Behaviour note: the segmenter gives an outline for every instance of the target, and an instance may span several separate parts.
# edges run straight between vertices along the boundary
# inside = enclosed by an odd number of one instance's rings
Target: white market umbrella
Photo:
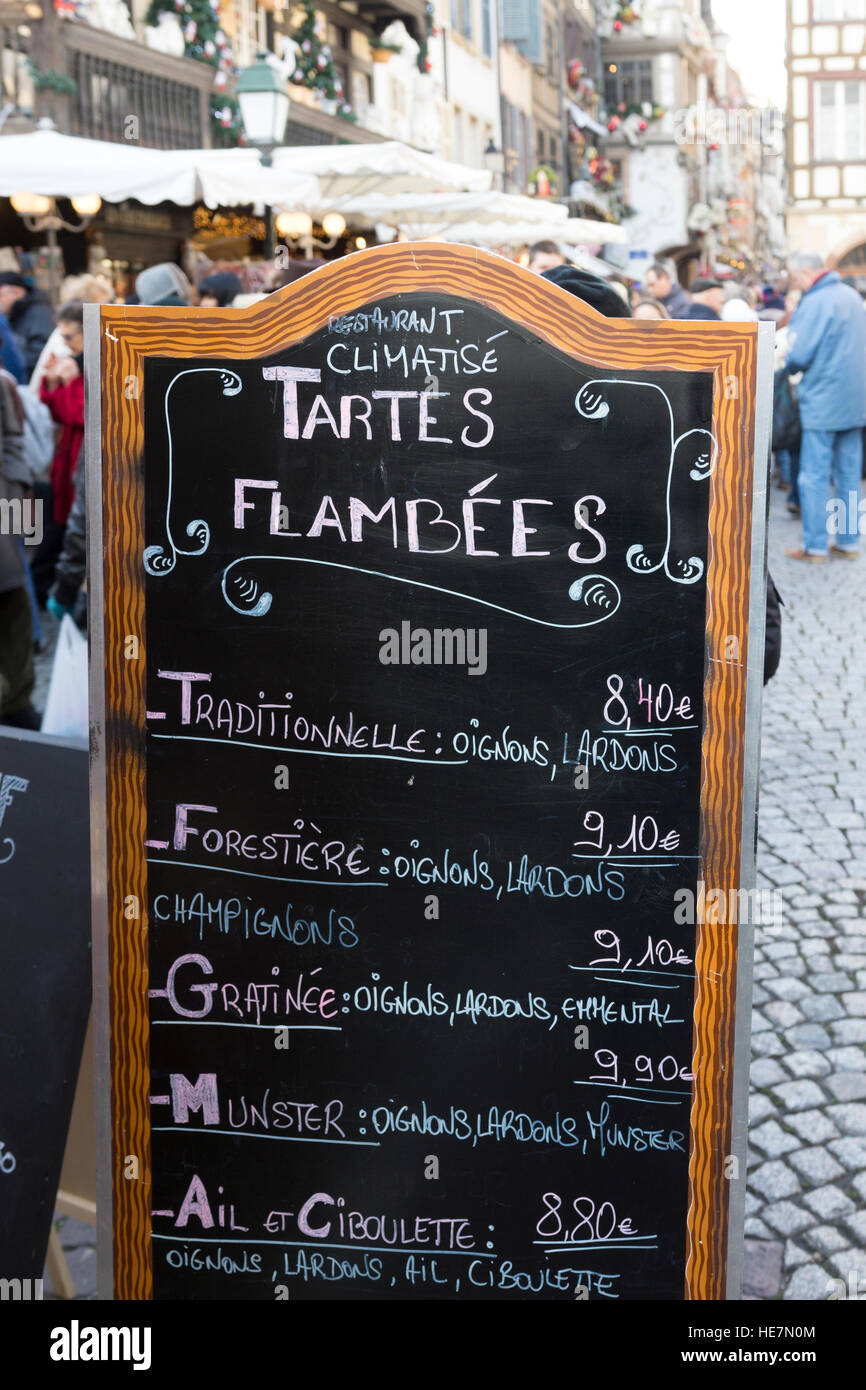
[[[443,228],[434,224],[409,227],[401,223],[401,228],[412,239],[434,238],[484,247],[517,246],[541,240],[551,240],[566,246],[593,245],[608,243],[625,244],[627,232],[619,225],[567,217],[563,220],[540,222],[468,222]]]
[[[402,193],[378,192],[344,198],[333,207],[348,219],[368,219],[371,223],[382,222],[403,227],[422,225],[429,229],[439,225],[442,229],[467,223],[529,223],[558,224],[567,222],[567,209],[564,204],[490,190],[483,192],[444,193]]]
[[[487,170],[481,170],[444,160],[396,141],[325,146],[284,146],[274,152],[274,170],[311,174],[319,180],[323,206],[331,210],[343,199],[382,193],[395,194],[445,192],[482,192],[490,189],[492,174]]]
[[[309,173],[263,168],[255,151],[160,150],[128,144],[96,141],[62,134],[53,130],[38,130],[29,134],[0,136],[0,197],[26,192],[55,197],[70,197],[97,193],[105,202],[121,202],[132,198],[150,206],[166,200],[182,206],[202,202],[211,207],[252,203],[289,204],[295,207],[317,207],[322,200],[317,180]]]
[[[197,199],[212,207],[254,203],[262,203],[272,207],[287,207],[313,212],[321,206],[323,195],[316,175],[303,171],[297,171],[286,166],[278,168],[263,165],[256,149],[182,151],[190,156],[200,192]]]

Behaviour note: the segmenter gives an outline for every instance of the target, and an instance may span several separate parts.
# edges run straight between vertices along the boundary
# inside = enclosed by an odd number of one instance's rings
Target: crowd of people
[[[0,535],[0,724],[38,730],[41,720],[32,703],[35,680],[34,653],[41,648],[41,616],[46,610],[59,620],[67,613],[83,627],[86,620],[86,510],[83,456],[84,424],[84,304],[114,302],[115,290],[107,278],[91,274],[67,278],[61,287],[61,306],[55,313],[47,296],[19,272],[4,271],[0,273],[0,499],[6,503],[3,514],[33,519],[29,535],[5,525]],[[178,264],[167,262],[144,269],[136,278],[135,291],[121,302],[149,306],[241,307],[264,297],[264,292],[245,293],[241,277],[232,270],[215,268],[194,287]],[[269,278],[269,293],[318,267],[319,261],[291,261],[288,267],[275,267]]]
[[[826,563],[831,558],[854,561],[859,555],[859,508],[866,421],[866,307],[860,294],[813,252],[792,253],[785,271],[768,283],[698,276],[687,289],[679,284],[673,264],[659,261],[649,267],[641,285],[613,279],[598,284],[604,287],[604,306],[597,290],[594,305],[606,314],[653,320],[671,319],[728,322],[772,321],[776,334],[773,449],[778,483],[788,489],[787,510],[802,521],[802,543],[786,548],[787,557],[807,564]],[[529,268],[550,278],[570,272],[564,257],[554,242],[542,241],[529,248]]]
[[[776,383],[774,452],[779,481],[788,488],[788,511],[802,519],[803,543],[786,551],[791,558],[813,564],[858,557],[859,492],[866,421],[866,309],[858,294],[809,252],[792,255],[786,274],[767,284],[701,276],[684,289],[671,262],[652,263],[640,284],[614,277],[605,280],[569,262],[555,242],[542,241],[529,248],[528,267],[608,316],[660,321],[671,319],[729,322],[772,321],[776,327]],[[114,300],[111,282],[92,273],[65,280],[59,310],[19,272],[0,273],[0,499],[11,505],[32,505],[39,520],[38,536],[0,532],[0,724],[37,729],[41,722],[32,702],[35,678],[34,655],[41,642],[40,613],[46,609],[59,619],[70,613],[82,627],[85,620],[84,354],[84,305]],[[166,262],[141,271],[125,303],[159,306],[244,307],[265,293],[245,294],[240,276],[232,269],[215,267],[194,287],[178,264]],[[293,261],[271,273],[268,293],[316,269],[320,261]],[[768,594],[768,632],[779,634],[778,599],[771,582]],[[831,497],[842,497],[846,511],[830,526]],[[768,646],[765,679],[778,663],[778,641]]]

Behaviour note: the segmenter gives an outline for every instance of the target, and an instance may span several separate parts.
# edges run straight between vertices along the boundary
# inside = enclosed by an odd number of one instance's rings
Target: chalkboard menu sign
[[[93,540],[106,623],[94,670],[104,706],[104,863],[108,881],[110,1140],[104,1161],[113,1203],[113,1292],[162,1299],[634,1300],[724,1297],[729,1229],[738,930],[704,914],[702,884],[733,891],[749,876],[740,833],[754,809],[745,774],[755,724],[746,691],[760,669],[762,568],[752,574],[755,451],[758,333],[754,326],[609,323],[572,297],[506,262],[464,249],[422,246],[383,248],[339,262],[246,312],[102,310],[90,347],[103,444],[90,497],[104,497]]]
[[[42,1274],[90,1006],[91,989],[88,793],[88,757],[86,748],[68,741],[6,729],[0,732],[0,1280],[34,1280]]]

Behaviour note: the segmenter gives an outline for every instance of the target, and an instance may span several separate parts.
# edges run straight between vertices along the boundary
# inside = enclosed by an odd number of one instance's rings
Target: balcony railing
[[[89,27],[69,23],[65,25],[66,71],[76,84],[78,93],[69,99],[69,133],[112,142],[128,139],[128,118],[138,118],[138,143],[159,148],[199,148],[211,145],[210,104],[214,73],[212,67],[192,60],[171,57]]]
[[[28,19],[21,5],[0,2],[0,105],[31,111],[34,117],[49,116],[63,133],[117,143],[131,140],[140,145],[166,149],[210,147],[213,143],[210,109],[214,70],[208,65],[188,59],[172,57],[77,21],[61,21],[51,14],[39,22]],[[381,141],[385,135],[292,100],[284,143],[296,145]],[[404,14],[424,12],[424,0],[408,0]],[[57,91],[57,78],[73,80],[75,91]],[[372,6],[386,17],[386,5]],[[43,85],[49,73],[55,84]],[[38,76],[31,76],[31,62]]]
[[[30,20],[19,6],[0,4],[0,75],[3,104],[32,109],[34,116],[49,115],[63,132],[111,142],[134,141],[138,144],[160,148],[198,148],[211,146],[210,98],[214,74],[212,67],[191,60],[169,56],[79,22],[58,20],[52,13],[39,21]],[[75,91],[61,90],[64,78],[73,80]],[[28,63],[32,63],[36,73],[32,76]]]

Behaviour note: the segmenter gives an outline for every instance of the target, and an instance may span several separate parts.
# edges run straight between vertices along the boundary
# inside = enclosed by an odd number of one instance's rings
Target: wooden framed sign
[[[0,1080],[0,1281],[0,1299],[37,1297],[28,1282],[42,1279],[91,1001],[91,969],[87,749],[84,743],[6,727],[0,729]],[[9,1293],[6,1279],[19,1289]]]
[[[98,1065],[101,1069],[104,1293],[126,1299],[717,1299],[736,1294],[745,1167],[744,1116],[750,933],[725,906],[751,887],[765,587],[764,553],[770,348],[759,326],[605,320],[574,297],[504,260],[466,248],[424,244],[382,247],[332,264],[246,311],[93,308],[88,323],[92,596],[104,628],[94,647],[96,904]]]

